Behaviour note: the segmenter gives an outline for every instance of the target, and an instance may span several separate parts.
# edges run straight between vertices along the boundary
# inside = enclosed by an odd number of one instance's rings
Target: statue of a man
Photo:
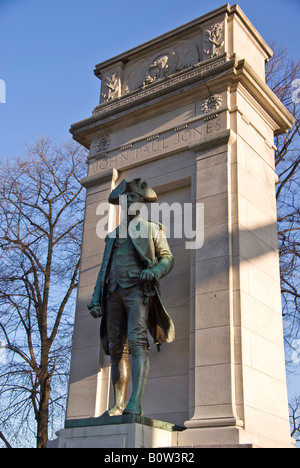
[[[174,260],[168,244],[163,226],[159,223],[148,221],[142,218],[136,209],[131,215],[130,206],[134,203],[149,203],[157,201],[157,196],[153,189],[148,186],[147,182],[137,179],[130,182],[123,181],[110,193],[109,202],[116,205],[120,203],[119,196],[127,195],[127,224],[125,228],[125,235],[121,235],[121,230],[120,226],[106,237],[106,244],[102,262],[91,302],[88,307],[93,318],[102,317],[100,332],[101,342],[106,354],[111,355],[111,371],[114,394],[114,406],[107,411],[109,416],[128,414],[142,415],[142,398],[149,369],[147,329],[152,336],[159,349],[161,343],[173,341],[175,337],[174,324],[161,302],[158,281],[173,268]],[[132,363],[131,367],[133,388],[131,397],[127,405],[127,388],[129,380],[129,353],[132,357]],[[134,226],[134,236],[130,235],[130,226]]]

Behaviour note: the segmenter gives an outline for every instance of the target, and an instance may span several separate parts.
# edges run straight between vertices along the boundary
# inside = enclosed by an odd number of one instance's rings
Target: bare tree
[[[68,373],[68,358],[71,340],[74,306],[74,292],[77,287],[84,206],[83,189],[78,180],[85,174],[86,151],[73,142],[56,147],[46,138],[42,138],[28,150],[27,157],[0,165],[0,337],[5,346],[5,361],[0,368],[0,386],[1,396],[0,407],[1,439],[9,446],[3,434],[16,434],[16,440],[20,439],[20,430],[24,441],[26,435],[35,434],[37,448],[47,447],[49,423],[56,415],[54,408],[63,407]]]
[[[0,430],[0,438],[4,443],[7,449],[8,448],[12,448],[8,441],[6,439],[2,432]]]
[[[290,418],[291,426],[292,432],[291,430],[291,435],[295,440],[298,445],[300,442],[300,395],[297,395],[294,399],[290,401],[289,405],[290,411]]]
[[[281,274],[281,279],[283,306],[283,310],[285,318],[285,339],[290,346],[295,338],[299,336],[300,324],[300,205],[299,187],[300,167],[300,106],[295,98],[295,90],[293,86],[296,79],[300,77],[300,60],[294,60],[290,58],[287,49],[276,42],[270,45],[275,52],[274,57],[267,65],[266,70],[267,83],[284,105],[288,108],[295,118],[295,122],[292,128],[285,134],[276,137],[275,142],[277,148],[276,155],[276,169],[279,179],[276,191],[278,215],[278,228]]]

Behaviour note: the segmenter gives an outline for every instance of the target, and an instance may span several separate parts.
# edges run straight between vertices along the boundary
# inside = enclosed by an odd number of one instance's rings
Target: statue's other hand
[[[146,269],[141,272],[140,279],[142,282],[153,281],[156,279],[154,274],[150,269]]]
[[[90,313],[94,319],[99,318],[103,315],[103,311],[101,306],[95,306],[91,309],[90,308]]]

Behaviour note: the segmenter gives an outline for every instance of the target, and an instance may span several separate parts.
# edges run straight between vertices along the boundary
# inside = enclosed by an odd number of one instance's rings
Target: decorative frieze
[[[112,102],[106,102],[99,106],[95,107],[93,114],[96,116],[104,115],[116,110],[118,110],[131,104],[148,98],[154,97],[155,94],[174,89],[192,80],[196,80],[206,73],[225,64],[228,60],[227,54],[206,64],[199,63],[190,69],[188,69],[169,76],[167,80],[157,80],[151,86],[146,86],[142,83],[138,92],[130,94],[127,96],[123,96],[119,99]]]
[[[176,42],[169,47],[165,48],[131,62],[118,62],[115,66],[100,73],[102,82],[100,103],[108,103],[135,91],[144,89],[159,82],[165,82],[180,72],[197,67],[205,60],[218,57],[225,52],[225,43],[224,22],[216,22],[206,29],[185,40],[180,40]]]

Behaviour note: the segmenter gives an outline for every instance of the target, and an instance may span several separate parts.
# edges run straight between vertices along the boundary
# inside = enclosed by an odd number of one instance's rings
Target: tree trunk
[[[37,448],[47,448],[48,438],[48,429],[49,409],[50,385],[47,378],[41,385],[40,396],[40,401],[37,419]]]

